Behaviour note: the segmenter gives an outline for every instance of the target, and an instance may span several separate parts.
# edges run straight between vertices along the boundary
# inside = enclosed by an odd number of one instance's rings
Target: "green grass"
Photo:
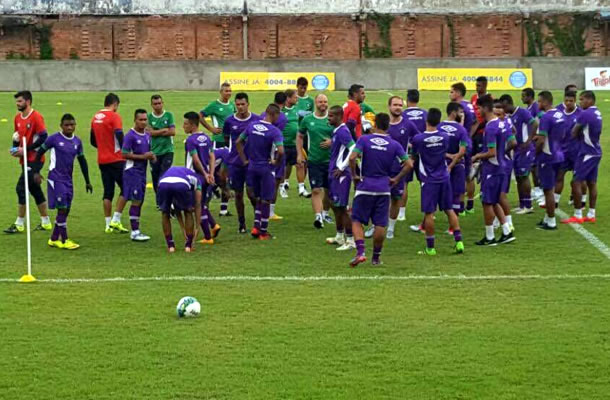
[[[19,399],[145,398],[149,399],[252,398],[420,398],[585,399],[605,398],[610,388],[606,374],[610,367],[608,278],[570,279],[354,281],[186,281],[17,284],[13,282],[0,282],[0,398]],[[277,240],[261,243],[237,234],[236,218],[219,219],[223,229],[214,247],[198,247],[194,254],[167,254],[150,191],[142,215],[142,230],[153,237],[149,243],[131,243],[127,236],[103,233],[100,180],[94,150],[88,144],[89,121],[103,101],[103,93],[85,92],[77,93],[35,93],[34,107],[44,114],[49,131],[55,131],[64,112],[75,114],[91,168],[94,195],[86,195],[81,173],[75,165],[75,200],[68,223],[69,235],[83,246],[75,253],[47,248],[47,234],[35,232],[32,237],[34,275],[40,279],[175,276],[252,276],[467,275],[577,275],[610,273],[610,261],[570,227],[562,226],[554,233],[534,229],[542,214],[514,217],[517,240],[513,245],[479,249],[472,244],[484,234],[479,204],[475,215],[460,220],[467,247],[464,256],[451,255],[452,238],[442,233],[447,224],[444,215],[437,216],[438,257],[422,258],[415,253],[425,245],[423,236],[408,231],[408,225],[420,222],[418,188],[411,184],[406,222],[398,223],[395,240],[386,243],[383,254],[384,266],[374,269],[368,264],[353,270],[346,266],[352,254],[339,253],[323,241],[334,234],[331,226],[321,232],[313,229],[310,202],[297,197],[294,178],[289,200],[278,200],[277,211],[285,220],[270,223]],[[0,279],[17,279],[26,271],[25,235],[1,236]],[[4,225],[14,221],[18,164],[6,151],[0,159],[0,197]],[[584,227],[610,245],[608,158],[604,157],[600,169],[598,223]],[[179,118],[185,111],[198,110],[217,96],[213,92],[164,92],[165,106]],[[136,108],[148,106],[151,92],[121,92],[121,113],[127,129]],[[177,320],[174,308],[180,296],[195,295],[203,305],[202,315],[194,320]],[[10,92],[0,94],[0,126],[8,149],[15,107]],[[444,108],[447,93],[426,92],[422,96],[422,106]],[[366,101],[378,111],[385,110],[388,92],[370,92]],[[252,110],[259,113],[272,97],[272,93],[251,93]],[[610,94],[598,93],[598,105],[608,121]],[[181,165],[183,133],[179,122],[176,159]],[[345,93],[330,93],[330,104],[343,104]],[[602,148],[610,148],[610,132],[607,127],[602,136]],[[560,207],[569,214],[567,190]],[[32,223],[39,222],[34,210]]]

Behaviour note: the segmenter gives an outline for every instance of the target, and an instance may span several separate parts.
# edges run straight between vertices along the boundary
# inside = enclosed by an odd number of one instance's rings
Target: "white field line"
[[[302,282],[341,281],[470,281],[551,280],[603,280],[610,279],[610,274],[561,274],[541,275],[537,274],[527,275],[440,275],[416,275],[394,276],[377,275],[365,276],[349,276],[345,275],[333,276],[252,276],[247,275],[223,276],[166,276],[132,277],[90,278],[59,278],[41,279],[36,282],[43,283],[66,284],[88,283],[143,282],[183,281],[192,282]],[[17,283],[18,279],[1,278],[0,283]]]
[[[595,248],[599,251],[610,260],[610,248],[593,234],[587,230],[580,224],[569,224],[574,230],[582,236]],[[556,208],[556,214],[562,219],[566,219],[570,217],[564,212]]]

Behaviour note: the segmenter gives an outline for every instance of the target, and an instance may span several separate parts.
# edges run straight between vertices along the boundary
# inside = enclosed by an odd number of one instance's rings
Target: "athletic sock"
[[[283,182],[283,185],[286,185],[284,186],[288,185],[289,187],[289,179],[285,179]]]
[[[273,204],[270,204],[270,216],[274,216],[275,214],[275,204],[271,203]]]
[[[41,219],[41,223],[47,225],[45,224],[50,224],[50,220],[49,216],[42,216]]]
[[[373,253],[373,261],[378,261],[380,257],[382,250],[382,246],[376,247],[378,246],[374,246]]]
[[[223,201],[224,202],[221,202],[220,206],[220,210],[222,213],[226,213],[228,210],[228,203]]]
[[[329,213],[327,210],[323,210],[322,212],[322,216],[325,220],[326,217],[328,217]]]
[[[513,224],[512,219],[512,215],[506,215],[505,218],[505,222],[509,224],[509,226],[511,226],[512,228]]]
[[[268,203],[262,203],[261,206],[261,215],[260,226],[260,230],[262,233],[266,233],[268,228],[269,219],[270,213],[270,204]]]
[[[464,212],[465,208],[465,203],[464,201],[460,201],[459,204],[459,208],[458,213],[460,213]]]
[[[547,217],[547,225],[550,227],[556,227],[556,219],[553,215],[553,217]]]
[[[323,221],[323,217],[322,213],[316,213],[315,215],[315,219],[321,221]]]
[[[240,227],[243,226],[245,226],[245,216],[238,216],[238,222]]]
[[[187,235],[186,240],[185,247],[192,247],[193,237],[192,233],[191,235]]]
[[[400,207],[399,209],[399,213],[398,217],[400,218],[404,218],[406,215],[406,207]]]
[[[351,225],[349,227],[345,227],[345,232],[346,238],[353,238],[352,228]]]
[[[527,197],[523,199],[523,208],[531,209],[532,207],[532,201],[531,197]]]
[[[574,216],[577,218],[583,218],[583,210],[582,208],[580,209],[574,209]]]
[[[141,207],[132,205],[129,210],[130,222],[132,231],[138,231],[139,229],[139,221],[140,219]],[[120,220],[120,213],[119,215],[119,222]],[[115,217],[116,215],[118,213],[115,213]]]
[[[582,194],[581,200],[583,204],[586,203],[587,199],[587,195],[585,193],[583,196]]]
[[[216,226],[216,222],[210,211],[208,206],[205,206],[205,211],[208,217],[208,222],[210,226],[211,227],[212,227]]]
[[[394,219],[390,218],[389,221],[388,231],[394,231],[395,225],[397,221],[397,219]]]
[[[23,226],[24,224],[24,218],[22,217],[17,217],[15,223],[15,225]]]
[[[509,222],[505,222],[502,226],[502,231],[504,235],[509,235],[511,233],[511,229],[509,224],[507,223]]]
[[[468,199],[467,202],[466,209],[468,210],[472,210],[474,207],[474,199]]]
[[[493,240],[495,237],[493,225],[486,225],[485,228],[485,236],[487,240]]]
[[[457,242],[462,241],[462,234],[460,229],[458,229],[453,231],[454,240]]]
[[[59,238],[61,234],[61,230],[60,223],[62,222],[60,218],[60,217],[59,213],[56,217],[55,221],[55,225],[52,232],[51,239],[53,241],[57,241]]]
[[[557,205],[560,201],[561,195],[556,193],[554,193],[554,200]]]
[[[166,243],[168,248],[175,247],[175,242],[174,244],[173,236],[170,234],[165,236]]]
[[[305,184],[303,183],[298,183],[298,188],[300,194],[302,192],[305,191]]]
[[[211,239],[211,235],[209,219],[208,213],[207,213],[205,207],[203,211],[202,209],[202,214],[200,220],[200,224],[204,237],[205,240],[209,240]]]
[[[435,247],[435,236],[433,235],[431,236],[426,236],[426,244],[427,248],[431,249]]]
[[[121,221],[121,219],[122,213],[118,212],[114,212],[111,222],[114,223],[120,223]]]
[[[254,215],[254,227],[258,229],[260,229],[261,217],[261,211],[260,204],[257,204]]]
[[[357,251],[357,255],[360,256],[364,256],[365,254],[365,243],[363,239],[360,239],[355,241]]]
[[[110,217],[105,217],[105,220],[106,228],[108,228],[111,222],[112,218]]]
[[[587,218],[595,218],[596,216],[596,214],[595,209],[591,208],[590,207],[587,214]]]

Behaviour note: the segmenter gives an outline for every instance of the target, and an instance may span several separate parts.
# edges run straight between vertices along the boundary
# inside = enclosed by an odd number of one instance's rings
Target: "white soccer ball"
[[[12,141],[15,142],[19,142],[19,134],[18,132],[14,132],[14,134],[12,136]]]
[[[195,298],[190,296],[185,297],[181,298],[177,305],[176,309],[178,317],[182,318],[183,317],[195,317],[199,315],[201,310],[201,306],[199,302]]]

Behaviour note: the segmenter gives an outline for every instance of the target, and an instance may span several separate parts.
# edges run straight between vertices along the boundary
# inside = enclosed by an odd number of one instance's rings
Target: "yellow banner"
[[[267,90],[284,90],[290,88],[296,89],[296,82],[299,77],[306,77],[309,83],[309,89],[317,90],[321,91],[326,90],[335,90],[335,73],[329,72],[228,72],[220,72],[220,84],[227,82],[231,84],[233,90],[244,90],[248,91]]]
[[[418,68],[418,88],[421,90],[450,90],[451,85],[458,82],[464,82],[468,91],[475,90],[476,86],[476,78],[480,76],[485,76],[488,80],[488,90],[516,90],[523,89],[527,87],[533,87],[533,80],[532,69],[489,68],[481,68],[477,69],[465,68],[456,69],[426,68]]]

